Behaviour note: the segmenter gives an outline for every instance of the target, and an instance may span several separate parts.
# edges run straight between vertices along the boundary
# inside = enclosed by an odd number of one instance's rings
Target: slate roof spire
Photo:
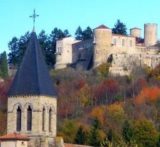
[[[53,83],[49,75],[47,66],[44,60],[40,46],[35,32],[32,32],[30,38],[29,44],[20,67],[15,77],[8,94],[10,97],[15,96],[29,96],[27,95],[36,96],[56,96],[56,91],[53,86]]]

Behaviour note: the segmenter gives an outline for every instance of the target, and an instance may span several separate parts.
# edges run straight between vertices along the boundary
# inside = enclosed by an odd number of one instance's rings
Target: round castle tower
[[[130,31],[130,35],[134,37],[139,38],[141,37],[141,30],[142,29],[138,28],[134,27],[136,28],[131,28]]]
[[[151,46],[156,44],[157,42],[157,24],[153,23],[146,23],[148,24],[144,24],[144,40],[145,46]]]
[[[105,63],[107,60],[107,52],[110,47],[111,47],[112,39],[112,30],[107,27],[103,25],[100,26],[94,29],[94,55],[93,66],[96,67],[103,63]]]

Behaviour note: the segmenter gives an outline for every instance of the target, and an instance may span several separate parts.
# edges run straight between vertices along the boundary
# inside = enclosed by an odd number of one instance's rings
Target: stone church
[[[56,137],[57,105],[57,96],[56,91],[53,85],[52,79],[50,78],[48,70],[44,60],[40,46],[37,39],[36,33],[33,31],[30,36],[30,40],[24,57],[20,67],[14,79],[8,94],[8,104],[7,127],[7,134],[13,133],[26,134],[30,139],[28,147],[49,147],[54,145],[54,138]]]

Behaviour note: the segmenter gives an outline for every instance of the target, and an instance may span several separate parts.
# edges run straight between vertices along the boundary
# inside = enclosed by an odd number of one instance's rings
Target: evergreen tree
[[[75,34],[75,38],[78,40],[83,40],[83,32],[81,27],[79,26],[76,31]]]
[[[8,55],[9,59],[8,59],[10,64],[14,64],[12,65],[16,66],[18,62],[18,59],[19,45],[18,43],[19,41],[17,37],[13,37],[12,39],[8,44],[8,45],[10,52]]]
[[[82,35],[83,33],[83,40],[93,39],[93,33],[92,29],[88,26],[83,32]]]
[[[30,34],[29,33],[28,31],[26,34],[20,37],[20,39],[16,38],[18,37],[13,37],[11,41],[10,41],[8,45],[10,52],[8,55],[9,57],[9,64],[11,64],[15,66],[16,67],[18,67],[20,64],[23,58],[25,51],[26,50],[29,39]]]
[[[89,145],[96,147],[99,147],[100,145],[100,141],[101,143],[100,138],[99,132],[100,126],[100,124],[98,120],[96,118],[93,122],[92,127],[89,134]]]
[[[159,134],[158,140],[156,146],[156,147],[160,147],[160,136]]]
[[[75,141],[75,143],[80,144],[85,144],[86,142],[86,140],[87,136],[85,131],[84,131],[82,126],[80,126],[76,134]]]
[[[111,129],[109,129],[107,136],[108,139],[111,143],[113,140],[113,133]]]
[[[54,53],[56,52],[52,52],[52,49],[50,43],[51,45],[49,38],[46,34],[44,30],[42,30],[38,36],[38,38],[40,45],[42,49],[43,55],[44,53],[45,60],[48,66],[51,67],[54,65]]]
[[[8,76],[8,70],[7,57],[6,52],[3,52],[0,56],[0,76],[3,78],[7,78]]]
[[[113,29],[112,30],[112,31],[114,34],[127,35],[127,29],[125,24],[123,23],[118,19]]]
[[[27,48],[28,43],[29,41],[30,33],[28,32],[26,33],[22,36],[20,38],[18,43],[19,47],[18,56],[18,64],[17,62],[18,66],[19,66],[22,60],[24,55]]]
[[[132,141],[133,137],[133,130],[130,123],[126,120],[123,125],[122,131],[122,135],[126,143],[130,143]]]
[[[64,30],[64,36],[66,37],[70,37],[71,36],[68,30],[66,30],[68,29]]]

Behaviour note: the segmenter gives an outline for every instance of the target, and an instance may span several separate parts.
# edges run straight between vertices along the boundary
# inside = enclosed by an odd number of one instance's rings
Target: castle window
[[[49,132],[53,131],[52,130],[51,128],[52,122],[52,110],[50,108],[49,113]]]
[[[60,47],[58,47],[58,53],[62,53],[62,48]]]
[[[32,130],[32,110],[30,106],[29,106],[27,110],[27,130],[30,131]]]
[[[122,46],[125,46],[125,41],[126,40],[122,39]]]
[[[45,108],[43,108],[42,115],[42,131],[45,131]]]
[[[22,114],[21,109],[18,105],[17,114],[17,124],[16,129],[17,131],[21,131],[21,116]]]

